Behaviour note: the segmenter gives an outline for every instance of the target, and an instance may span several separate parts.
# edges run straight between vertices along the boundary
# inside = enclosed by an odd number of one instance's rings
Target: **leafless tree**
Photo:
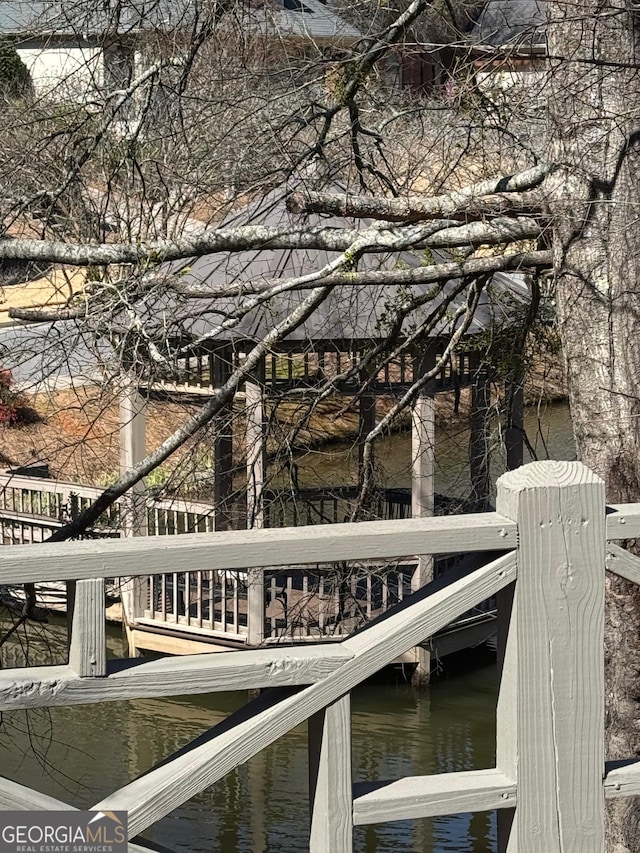
[[[197,304],[210,324],[205,333],[211,340],[286,293],[295,307],[259,339],[206,403],[136,467],[117,479],[93,506],[52,538],[67,538],[87,528],[115,500],[148,475],[229,406],[239,385],[273,347],[308,319],[339,287],[392,282],[410,289],[394,308],[387,345],[371,351],[372,366],[395,356],[413,334],[427,334],[428,327],[408,331],[419,304],[411,285],[457,280],[460,331],[469,322],[486,275],[499,270],[553,268],[559,329],[567,363],[571,406],[580,457],[606,479],[609,499],[636,500],[640,491],[636,321],[638,294],[637,180],[638,12],[632,1],[547,0],[548,58],[544,67],[521,46],[499,56],[467,41],[461,16],[449,15],[446,29],[457,56],[451,85],[424,98],[390,86],[393,52],[414,43],[427,3],[414,0],[379,32],[362,10],[352,10],[367,37],[339,49],[308,43],[278,66],[261,18],[229,4],[202,6],[186,37],[184,21],[124,83],[88,103],[52,107],[45,96],[9,104],[15,121],[2,129],[0,172],[5,188],[0,204],[6,237],[0,240],[0,260],[91,269],[93,284],[59,311],[13,312],[23,320],[71,321],[134,357],[128,367],[146,375],[170,375],[176,356],[141,308],[169,295],[180,305]],[[617,579],[610,590],[608,656],[611,700],[609,704],[611,757],[635,753],[638,640],[638,593]],[[166,265],[214,253],[303,249],[330,252],[326,264],[287,279],[255,281],[249,291],[233,281],[202,291]],[[295,174],[304,178],[289,202],[293,210],[351,218],[354,224],[213,226],[240,201],[260,197]],[[376,271],[366,259],[386,253],[421,252],[450,251],[449,263]],[[637,821],[624,819],[610,831],[610,851],[637,850]],[[368,436],[371,442],[420,391],[418,379]],[[441,300],[431,319],[432,328],[448,316],[446,300]],[[333,392],[329,382],[315,391],[314,403]],[[105,333],[105,318],[114,318],[116,327]],[[531,72],[525,81],[521,66],[530,60]],[[349,192],[335,191],[336,178]],[[196,217],[203,227],[186,227]]]

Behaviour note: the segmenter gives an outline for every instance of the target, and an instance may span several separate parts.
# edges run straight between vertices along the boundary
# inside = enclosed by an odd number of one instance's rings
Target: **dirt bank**
[[[0,427],[0,465],[10,468],[34,464],[47,464],[53,478],[103,487],[115,478],[119,464],[119,411],[117,401],[112,391],[95,387],[33,395],[26,402],[37,411],[42,421],[29,425]],[[321,404],[308,416],[308,403],[303,401],[282,403],[270,413],[269,450],[272,454],[286,442],[293,450],[352,438],[357,435],[358,423],[357,408],[338,396]],[[200,407],[196,401],[182,402],[149,401],[146,435],[148,449],[154,449]],[[157,478],[159,483],[169,468],[179,476],[195,466],[203,469],[212,468],[214,432],[210,426],[180,450]],[[530,405],[545,400],[560,400],[566,395],[560,366],[545,364],[532,369],[526,384],[526,400]],[[436,400],[436,420],[441,425],[463,423],[469,416],[470,392],[464,389],[457,401],[453,393],[439,394]],[[243,410],[240,402],[234,412],[234,455],[240,460],[243,455]],[[383,396],[378,402],[379,417],[388,411],[395,400]],[[406,426],[409,420],[408,412],[397,425]],[[494,396],[497,403],[500,390],[497,386]],[[291,428],[303,420],[298,429]]]

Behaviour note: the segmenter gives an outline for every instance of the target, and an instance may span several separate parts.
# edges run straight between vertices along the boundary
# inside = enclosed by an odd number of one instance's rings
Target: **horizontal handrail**
[[[467,812],[482,811],[515,807],[517,784],[498,770],[492,769],[456,772],[425,776],[413,776],[387,782],[361,783],[354,785],[353,819],[354,825],[365,825],[373,823],[412,819]]]
[[[636,538],[640,537],[640,503],[629,503],[631,504],[618,505],[614,504],[607,507],[606,524],[606,534],[607,540],[626,539]]]
[[[51,528],[52,530],[60,528],[64,523],[60,520],[47,515],[26,513],[4,509],[0,509],[0,522],[5,522],[9,523],[13,522],[30,524],[44,526]]]
[[[177,536],[37,544],[0,550],[0,584],[107,577],[132,577],[167,572],[187,572],[197,568],[212,570],[245,570],[268,565],[314,564],[345,560],[391,558],[421,554],[446,554],[506,550],[517,546],[516,524],[498,513],[478,513],[461,516],[448,516],[381,522],[362,522],[304,528],[304,535],[296,528],[254,530],[249,537],[246,531],[225,531]]]
[[[83,485],[71,482],[6,473],[0,473],[0,502],[3,490],[14,489],[57,495],[66,499],[71,495],[92,500],[96,499],[104,492],[101,488]],[[214,509],[213,505],[208,503],[189,501],[179,498],[165,498],[159,499],[150,494],[147,497],[147,506],[160,509],[200,515],[211,515]]]
[[[113,660],[108,662],[106,676],[102,678],[81,678],[69,665],[43,666],[0,671],[0,709],[19,710],[43,707],[83,704],[130,699],[134,694],[141,698],[155,698],[180,694],[196,694],[312,684],[326,677],[353,656],[338,644],[325,644],[316,646],[275,647],[238,652],[234,651],[135,661],[133,666],[129,661]]]

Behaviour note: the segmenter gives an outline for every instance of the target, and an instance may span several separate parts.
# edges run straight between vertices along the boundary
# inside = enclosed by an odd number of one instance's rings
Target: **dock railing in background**
[[[18,528],[11,534],[11,525],[15,519],[24,520],[42,529],[42,538],[92,504],[102,493],[102,489],[78,484],[5,473],[0,474],[0,529],[6,544],[13,542],[20,545]],[[146,498],[147,508],[147,528],[149,535],[157,536],[214,531],[213,505],[177,499],[157,499],[150,495]],[[107,510],[98,521],[93,532],[97,535],[114,536],[120,535],[120,519],[121,503],[119,500]],[[34,538],[27,541],[43,541]]]
[[[640,560],[607,540],[640,538],[640,504],[605,508],[604,483],[580,463],[539,462],[504,475],[498,482],[497,513],[305,528],[238,531],[171,537],[59,543],[0,549],[0,584],[78,579],[68,666],[0,670],[0,711],[148,697],[273,687],[203,736],[93,806],[100,810],[128,810],[131,851],[145,851],[140,833],[302,722],[309,720],[311,853],[352,853],[353,825],[498,809],[500,853],[603,853],[605,798],[633,796],[640,790],[640,763],[635,755],[604,763],[604,567],[640,583]],[[105,649],[103,577],[187,572],[196,563],[213,572],[248,573],[266,563],[388,559],[409,553],[446,554],[503,550],[504,555],[466,574],[455,568],[412,595],[354,635],[334,644],[270,648],[143,661],[107,661]],[[352,784],[349,691],[394,659],[494,593],[499,596],[501,674],[497,710],[496,766],[463,772]],[[69,808],[64,804],[5,779],[0,781],[0,809]]]
[[[181,632],[188,636],[255,645],[266,642],[333,639],[347,635],[410,594],[415,561],[398,566],[397,562],[336,567],[323,564],[310,569],[299,566],[276,567],[253,571],[251,584],[245,573],[212,572],[195,565],[187,572],[152,575],[128,586],[135,593],[127,596],[125,617],[130,626]],[[6,473],[0,475],[0,542],[6,545],[42,543],[53,532],[89,506],[102,492],[98,488],[48,479]],[[306,489],[294,496],[285,491],[269,491],[266,502],[270,511],[267,526],[346,522],[353,510],[358,492],[355,487],[337,487],[328,490]],[[146,499],[146,535],[161,536],[214,531],[214,505],[176,499],[158,499],[149,494]],[[402,518],[410,516],[411,502],[410,490],[381,490],[369,518]],[[104,538],[121,536],[121,502],[117,502],[97,522],[89,535]],[[55,591],[49,587],[38,590],[44,606]],[[60,607],[64,602],[64,586],[55,592]],[[265,591],[260,599],[257,587]],[[113,584],[109,592],[118,593]]]

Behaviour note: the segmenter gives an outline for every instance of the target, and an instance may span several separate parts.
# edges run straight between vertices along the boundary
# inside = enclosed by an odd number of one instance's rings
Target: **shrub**
[[[0,36],[0,95],[5,94],[11,97],[18,97],[28,94],[32,87],[30,74],[12,44],[6,37]]]
[[[13,378],[10,370],[0,370],[0,425],[13,426],[38,422],[42,419],[35,410],[27,405],[22,395],[13,389]]]

